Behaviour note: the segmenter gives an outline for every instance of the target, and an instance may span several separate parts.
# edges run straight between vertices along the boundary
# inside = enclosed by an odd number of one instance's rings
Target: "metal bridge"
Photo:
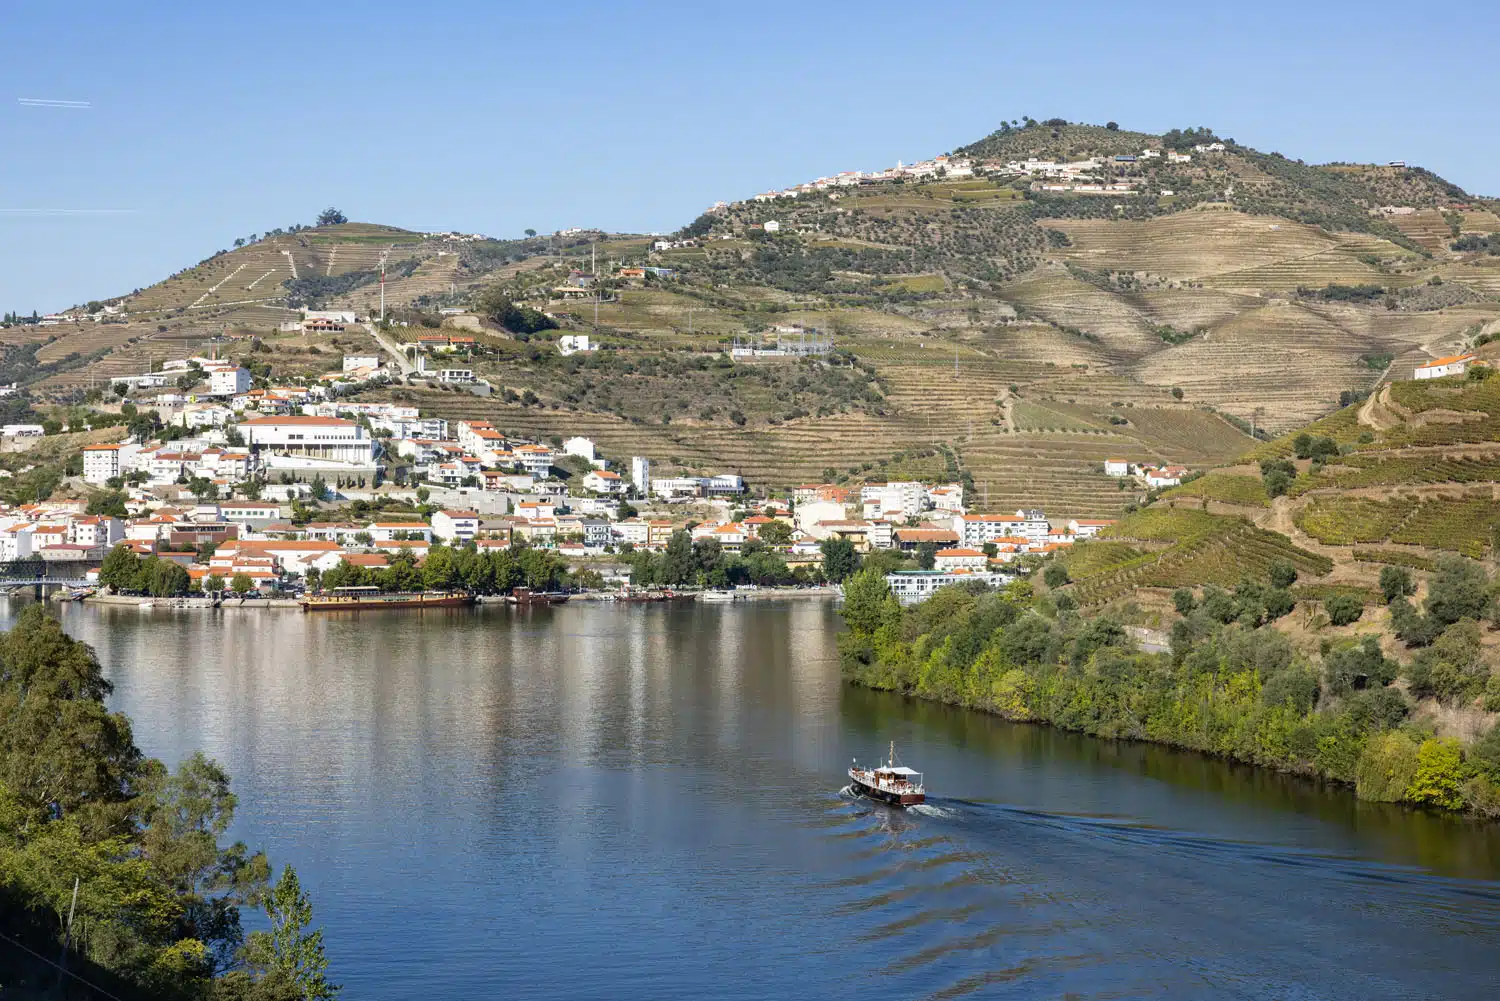
[[[91,586],[91,582],[84,576],[86,570],[94,569],[94,564],[71,560],[63,561],[33,558],[22,560],[0,562],[0,592],[6,592],[25,587],[61,587],[78,588]]]

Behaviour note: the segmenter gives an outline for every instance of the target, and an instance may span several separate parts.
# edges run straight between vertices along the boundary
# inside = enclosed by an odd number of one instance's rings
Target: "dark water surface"
[[[673,609],[576,604],[556,609],[326,615],[67,608],[67,629],[95,646],[145,751],[171,761],[201,747],[230,769],[242,803],[233,834],[297,867],[326,929],[334,976],[350,998],[1247,998],[1494,998],[1500,975],[1500,831],[1469,822],[1356,802],[1349,794],[1163,749],[1103,742],[840,686],[830,605],[801,602]],[[840,795],[850,757],[875,758],[890,741],[929,778],[930,806],[903,814]]]

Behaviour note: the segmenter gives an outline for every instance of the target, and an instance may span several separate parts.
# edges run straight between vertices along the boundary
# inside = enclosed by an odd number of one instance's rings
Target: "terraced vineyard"
[[[1261,477],[1249,475],[1235,475],[1213,472],[1172,488],[1164,493],[1163,497],[1168,500],[1193,497],[1246,507],[1267,507],[1270,502]]]
[[[1404,523],[1389,536],[1392,542],[1458,552],[1473,558],[1483,558],[1495,538],[1495,531],[1500,522],[1500,507],[1490,493],[1478,496],[1424,500]]]
[[[1282,535],[1256,527],[1243,519],[1157,505],[1135,513],[1101,534],[1108,539],[1170,544],[1147,561],[1135,556],[1092,575],[1072,587],[1076,600],[1085,605],[1097,605],[1128,595],[1139,587],[1166,588],[1212,584],[1231,588],[1246,577],[1267,580],[1272,565],[1284,561],[1295,566],[1303,577],[1314,578],[1326,575],[1334,568],[1332,559],[1300,549]]]
[[[1417,510],[1416,500],[1404,499],[1380,501],[1356,497],[1316,499],[1296,513],[1295,522],[1302,531],[1321,542],[1330,545],[1347,545],[1385,541]]]

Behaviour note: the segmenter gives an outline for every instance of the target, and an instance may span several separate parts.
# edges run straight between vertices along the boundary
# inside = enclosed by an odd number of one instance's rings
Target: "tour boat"
[[[432,592],[406,593],[381,593],[377,587],[363,586],[336,587],[330,593],[304,596],[300,602],[303,611],[338,611],[454,607],[474,604],[475,596],[464,593]]]
[[[892,740],[888,762],[873,768],[862,768],[855,762],[848,772],[853,791],[868,798],[900,807],[905,807],[925,803],[925,794],[922,778],[922,773],[897,763]]]
[[[526,587],[514,587],[510,596],[511,603],[518,605],[549,605],[565,603],[569,598],[569,594],[556,592],[538,592]]]

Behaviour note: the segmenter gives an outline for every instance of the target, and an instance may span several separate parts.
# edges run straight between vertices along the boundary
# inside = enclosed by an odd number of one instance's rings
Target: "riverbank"
[[[1500,724],[1472,743],[1436,733],[1427,704],[1413,700],[1396,680],[1402,666],[1384,657],[1377,643],[1348,639],[1326,648],[1317,664],[1295,651],[1286,636],[1261,624],[1236,620],[1228,626],[1197,609],[1175,625],[1167,652],[1143,650],[1125,627],[1105,614],[1091,618],[1059,611],[1024,588],[984,596],[953,589],[910,609],[900,608],[881,579],[856,576],[842,613],[851,630],[839,637],[843,677],[854,684],[1105,738],[1155,743],[1352,787],[1361,799],[1500,817]]]

